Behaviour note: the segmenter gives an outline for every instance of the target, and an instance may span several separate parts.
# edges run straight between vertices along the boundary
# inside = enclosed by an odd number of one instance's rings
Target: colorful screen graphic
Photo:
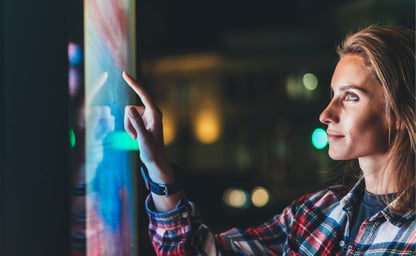
[[[135,74],[135,0],[84,0],[81,8],[83,12],[80,36],[71,38],[68,46],[70,110],[71,121],[70,136],[74,194],[72,202],[72,255],[86,255],[90,256],[107,255],[137,255],[137,220],[135,191],[136,177],[135,159],[137,156],[137,143],[129,137],[124,130],[123,119],[125,106],[134,102],[134,96],[121,77],[122,70]]]

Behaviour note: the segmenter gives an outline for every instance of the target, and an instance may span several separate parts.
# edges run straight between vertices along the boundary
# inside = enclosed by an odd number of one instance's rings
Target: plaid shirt
[[[276,215],[260,226],[246,229],[232,229],[220,234],[212,234],[207,227],[201,221],[193,204],[183,197],[174,211],[163,213],[155,213],[151,197],[147,197],[146,208],[150,219],[149,232],[153,246],[158,255],[416,255],[416,224],[414,211],[401,215],[393,214],[387,207],[362,223],[360,230],[355,238],[349,238],[349,230],[353,207],[357,202],[362,194],[364,187],[364,182],[361,178],[349,192],[341,186],[334,186],[317,193],[305,195],[296,200],[280,214]]]

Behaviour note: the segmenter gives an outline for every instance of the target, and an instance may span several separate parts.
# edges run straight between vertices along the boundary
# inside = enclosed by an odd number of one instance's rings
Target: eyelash
[[[351,101],[355,102],[359,100],[359,97],[355,94],[350,92],[346,92],[348,93],[345,93],[344,98],[345,101]],[[353,99],[350,98],[352,97]]]

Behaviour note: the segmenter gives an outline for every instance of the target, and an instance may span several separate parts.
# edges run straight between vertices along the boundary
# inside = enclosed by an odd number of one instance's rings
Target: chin
[[[342,160],[340,161],[347,160],[352,160],[353,158],[347,156],[342,154],[338,154],[334,153],[329,150],[328,154],[331,159],[334,160]]]
[[[330,158],[333,160],[338,160],[336,161],[340,160],[339,161],[345,160],[349,160],[350,159],[345,159],[341,157],[333,156],[330,155]]]

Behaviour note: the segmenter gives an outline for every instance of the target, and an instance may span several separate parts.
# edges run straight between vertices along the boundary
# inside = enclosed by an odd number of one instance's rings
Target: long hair
[[[340,58],[347,54],[357,54],[361,56],[372,69],[374,76],[383,87],[384,92],[385,110],[386,117],[390,122],[388,162],[392,169],[392,174],[395,178],[396,184],[392,184],[398,189],[398,197],[390,210],[397,212],[415,211],[415,184],[416,180],[415,165],[416,140],[415,97],[415,31],[408,28],[395,26],[370,26],[346,37],[344,41],[338,48],[338,54]]]

